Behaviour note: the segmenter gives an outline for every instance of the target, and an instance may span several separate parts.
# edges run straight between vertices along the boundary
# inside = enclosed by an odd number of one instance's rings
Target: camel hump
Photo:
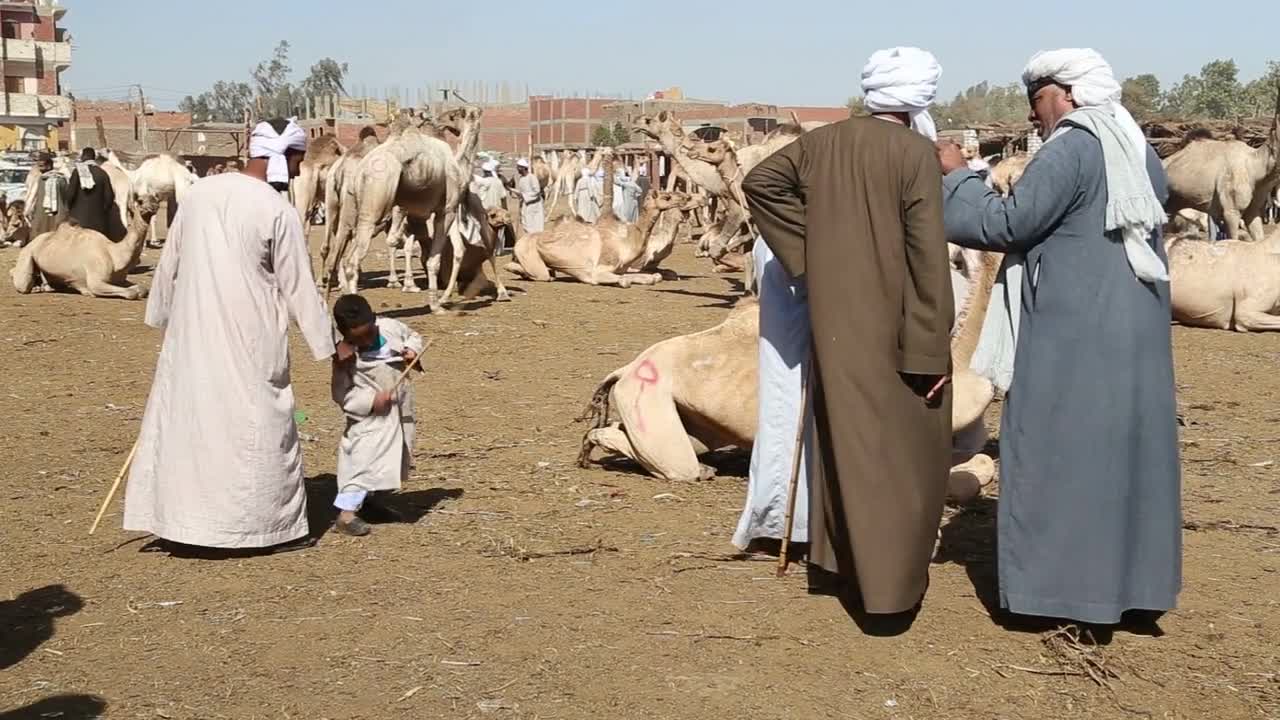
[[[1189,144],[1198,141],[1214,139],[1212,131],[1207,128],[1201,127],[1196,127],[1189,131],[1184,138],[1184,143]]]

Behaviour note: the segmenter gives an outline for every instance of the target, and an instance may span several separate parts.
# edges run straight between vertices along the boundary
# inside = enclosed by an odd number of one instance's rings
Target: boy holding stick
[[[333,309],[334,321],[342,337],[333,365],[331,386],[333,398],[346,416],[346,427],[338,449],[336,508],[341,512],[334,526],[337,531],[350,536],[364,536],[370,533],[370,525],[356,513],[363,507],[366,515],[375,510],[384,516],[395,514],[370,497],[371,493],[399,490],[411,467],[415,429],[413,384],[400,382],[409,367],[415,366],[424,346],[422,337],[397,319],[377,317],[364,297],[352,294],[339,297]]]

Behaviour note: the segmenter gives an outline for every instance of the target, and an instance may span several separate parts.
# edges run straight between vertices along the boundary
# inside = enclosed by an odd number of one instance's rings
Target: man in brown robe
[[[912,131],[926,125],[919,116],[931,100],[939,71],[931,55],[910,47],[875,54],[863,75],[871,117],[858,117],[811,131],[760,163],[742,183],[751,214],[766,243],[790,275],[806,279],[813,343],[814,368],[810,399],[814,420],[814,456],[810,473],[810,563],[854,581],[867,614],[890,614],[911,611],[922,599],[944,502],[951,452],[951,396],[945,381],[950,372],[949,340],[954,310],[942,211],[941,172],[930,137]],[[931,78],[926,101],[904,102],[901,92],[883,100],[868,88],[868,79],[918,74],[923,61]]]

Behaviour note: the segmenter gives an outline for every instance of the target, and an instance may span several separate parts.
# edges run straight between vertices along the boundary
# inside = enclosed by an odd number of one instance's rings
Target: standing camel
[[[300,167],[300,174],[292,182],[294,206],[298,210],[305,228],[309,223],[309,219],[317,204],[324,203],[327,211],[328,206],[325,194],[328,176],[334,166],[344,154],[345,150],[334,135],[325,134],[309,143]],[[326,214],[326,224],[330,220]]]

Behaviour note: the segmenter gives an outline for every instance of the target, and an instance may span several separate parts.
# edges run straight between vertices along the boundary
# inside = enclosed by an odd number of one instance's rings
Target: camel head
[[[451,109],[441,114],[435,121],[436,127],[441,130],[447,130],[458,136],[462,135],[466,129],[477,127],[483,113],[481,107],[465,106]]]
[[[491,208],[486,213],[486,220],[489,226],[495,230],[512,225],[512,220],[510,212],[504,208]]]
[[[990,175],[994,189],[1002,195],[1007,197],[1010,193],[1014,184],[1020,179],[1032,157],[1024,153],[1017,153],[1002,160],[993,167]]]
[[[28,225],[25,216],[25,202],[20,200],[8,204],[2,219],[3,226],[0,230],[0,241],[7,243],[13,242]]]
[[[726,139],[718,139],[710,142],[697,142],[689,144],[689,154],[690,158],[714,165],[719,165],[729,158],[733,150]]]
[[[157,214],[160,204],[160,199],[154,194],[136,196],[130,204],[130,208],[131,224],[138,223],[149,225],[153,217]]]
[[[693,195],[687,193],[674,191],[660,191],[655,193],[651,193],[644,203],[659,212],[673,209],[680,210],[688,210],[690,203],[696,200]]]
[[[655,140],[660,139],[662,132],[669,132],[677,138],[683,137],[684,132],[673,112],[663,110],[655,116],[643,115],[635,121],[632,128],[633,132],[641,133]]]

